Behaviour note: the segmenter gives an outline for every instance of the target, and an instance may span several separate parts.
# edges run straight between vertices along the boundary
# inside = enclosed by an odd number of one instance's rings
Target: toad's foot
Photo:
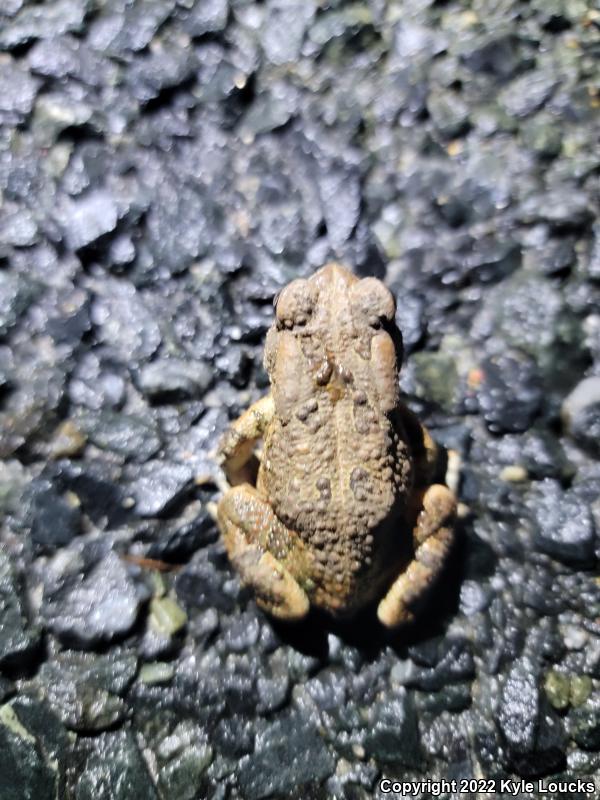
[[[231,563],[239,573],[244,584],[252,587],[256,595],[257,604],[275,617],[290,621],[302,619],[309,611],[309,600],[306,593],[283,562],[294,557],[295,542],[293,533],[287,530],[277,518],[269,505],[253,487],[245,484],[231,488],[218,503],[218,522]]]
[[[412,621],[414,617],[413,605],[426,591],[440,572],[445,562],[453,541],[453,528],[456,511],[456,498],[446,486],[434,484],[419,494],[420,508],[413,534],[415,551],[413,559],[402,573],[397,577],[378,607],[377,614],[381,623],[387,627],[393,627]]]

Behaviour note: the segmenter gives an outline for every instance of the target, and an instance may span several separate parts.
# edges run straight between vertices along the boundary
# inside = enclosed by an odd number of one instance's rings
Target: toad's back
[[[269,333],[264,360],[271,378],[276,414],[266,436],[260,481],[278,517],[329,563],[337,561],[341,572],[355,561],[357,572],[382,533],[382,522],[392,520],[402,512],[411,481],[410,456],[398,418],[398,369],[400,357],[399,335],[394,325],[394,300],[386,288],[373,277],[360,280],[342,267],[331,263],[308,280],[296,280],[283,291],[277,305],[277,321]]]

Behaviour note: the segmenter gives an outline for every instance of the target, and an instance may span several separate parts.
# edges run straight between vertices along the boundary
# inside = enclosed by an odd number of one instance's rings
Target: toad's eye
[[[313,311],[315,300],[314,294],[307,281],[302,279],[297,279],[289,284],[279,295],[276,301],[276,310],[277,328],[282,329],[290,329],[296,327],[303,327],[308,323]]]
[[[390,291],[377,279],[372,277],[367,277],[353,285],[351,289],[351,301],[353,306],[362,316],[370,327],[378,329],[393,321],[395,316],[396,306],[394,298]]]

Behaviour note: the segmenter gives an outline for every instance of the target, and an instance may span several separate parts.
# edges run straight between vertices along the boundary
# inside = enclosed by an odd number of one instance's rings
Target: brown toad
[[[306,615],[311,604],[336,615],[346,615],[379,598],[377,614],[383,624],[390,627],[412,620],[415,603],[439,573],[452,542],[456,500],[448,487],[430,482],[437,454],[430,436],[399,398],[398,375],[402,357],[401,336],[395,324],[395,300],[389,291],[375,277],[360,279],[338,264],[330,263],[309,278],[295,280],[282,291],[276,303],[276,320],[267,334],[264,361],[272,386],[271,394],[256,403],[232,424],[220,443],[218,455],[231,485],[218,504],[218,522],[229,557],[244,582],[253,587],[259,605],[278,618],[294,621]],[[263,437],[264,447],[254,486],[247,482],[254,446]]]

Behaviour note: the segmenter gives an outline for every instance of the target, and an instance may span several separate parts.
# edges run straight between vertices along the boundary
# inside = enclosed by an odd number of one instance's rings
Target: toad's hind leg
[[[414,620],[414,604],[426,591],[441,571],[453,541],[453,529],[456,510],[456,501],[454,495],[446,486],[435,484],[416,494],[415,499],[420,505],[413,533],[415,551],[413,559],[406,568],[396,579],[378,606],[377,615],[382,624],[388,627],[393,627]]]
[[[295,535],[278,520],[270,506],[252,486],[244,484],[230,489],[220,500],[217,511],[219,525],[231,563],[240,575],[243,583],[253,588],[258,605],[276,617],[290,621],[302,619],[309,611],[309,601],[306,593],[290,572],[285,562],[294,558],[302,558],[302,554],[296,554]]]

